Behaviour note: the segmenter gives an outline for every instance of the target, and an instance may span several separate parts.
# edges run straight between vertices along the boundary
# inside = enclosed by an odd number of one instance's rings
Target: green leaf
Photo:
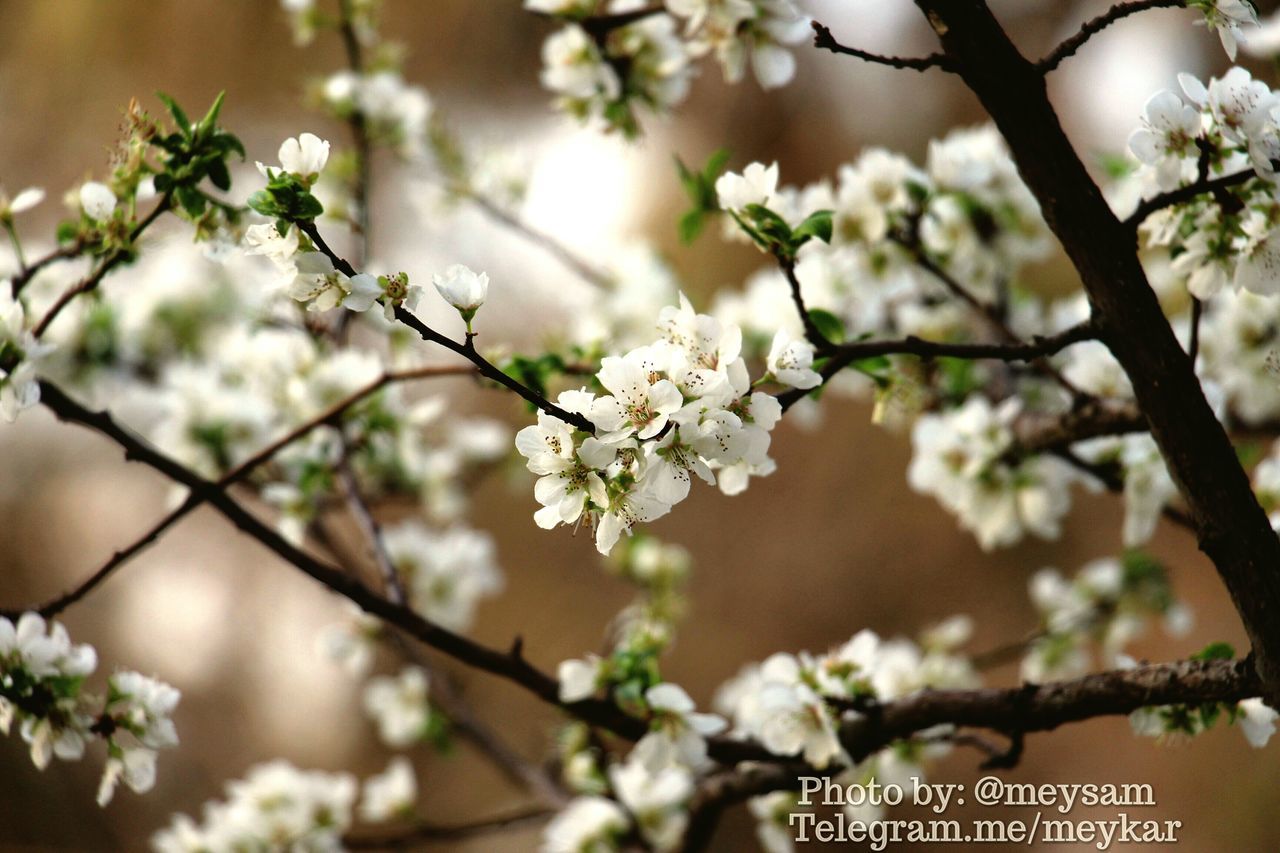
[[[705,225],[706,215],[702,210],[695,209],[685,212],[681,217],[677,225],[680,241],[686,245],[692,244],[701,233]]]
[[[230,174],[224,161],[220,159],[215,159],[208,164],[208,175],[211,182],[219,189],[223,191],[228,191],[231,187],[232,183]]]
[[[1193,660],[1203,661],[1222,660],[1233,660],[1235,657],[1235,650],[1233,646],[1225,642],[1220,641],[1211,643],[1198,652],[1189,657]]]
[[[323,206],[317,198],[309,193],[305,193],[299,200],[293,211],[295,221],[313,220],[323,214],[324,210]]]
[[[696,204],[699,200],[699,195],[700,175],[693,174],[678,156],[673,157],[677,172],[678,177],[686,192]]]
[[[207,136],[209,132],[213,129],[223,104],[227,92],[223,89],[216,97],[213,103],[205,115],[200,122],[196,129],[196,136]]]
[[[184,210],[193,217],[198,217],[204,213],[207,205],[206,198],[199,190],[189,186],[178,186],[175,191],[175,195]]]
[[[833,343],[843,343],[845,336],[844,323],[832,312],[818,308],[813,308],[808,311],[810,319],[826,339]]]
[[[165,104],[178,127],[187,138],[191,137],[191,124],[189,119],[183,110],[172,97],[163,92],[156,91],[156,96]]]
[[[725,148],[720,148],[713,152],[710,156],[702,171],[702,177],[707,184],[713,187],[716,179],[720,176],[731,157],[731,153],[729,149]]]
[[[793,231],[793,238],[798,241],[812,237],[815,237],[825,243],[830,243],[833,231],[833,212],[829,210],[821,210],[811,214]]]
[[[283,210],[269,190],[264,189],[253,193],[246,202],[251,209],[265,216],[276,218],[282,218]]]

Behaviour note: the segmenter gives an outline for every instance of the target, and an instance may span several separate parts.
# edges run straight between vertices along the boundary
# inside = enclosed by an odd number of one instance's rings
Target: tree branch
[[[1181,661],[1099,673],[1072,680],[1011,688],[993,688],[969,690],[924,690],[898,700],[877,705],[844,720],[839,729],[840,741],[854,762],[859,762],[894,743],[942,724],[1001,732],[1012,739],[1011,749],[993,757],[1000,766],[1018,758],[1024,734],[1052,730],[1067,724],[1104,716],[1125,715],[1141,708],[1171,704],[1233,703],[1259,695],[1263,687],[1249,658],[1231,661]],[[704,850],[720,814],[727,807],[773,791],[798,789],[800,776],[822,776],[841,771],[840,766],[821,771],[793,764],[750,764],[707,777],[694,799],[685,850]]]
[[[1181,661],[1099,673],[1072,680],[1011,688],[993,688],[970,690],[926,690],[897,701],[882,704],[873,712],[847,720],[840,726],[841,741],[854,761],[859,761],[899,739],[943,723],[985,729],[1012,735],[1053,730],[1062,725],[1102,716],[1128,714],[1140,708],[1170,704],[1233,703],[1259,695],[1262,685],[1248,658],[1230,661]]]
[[[509,376],[478,353],[469,334],[464,343],[455,341],[429,327],[411,312],[401,306],[395,309],[395,319],[412,329],[425,341],[437,344],[463,357],[472,363],[481,375],[513,391],[535,407],[585,432],[594,434],[596,428],[586,417],[565,410],[551,402],[535,391]],[[350,277],[357,275],[357,271],[350,263],[333,252],[321,236],[313,221],[295,223],[332,262],[337,270]]]
[[[910,355],[925,359],[941,358],[976,359],[1031,362],[1056,353],[1073,344],[1093,339],[1097,335],[1091,324],[1084,322],[1051,336],[1037,336],[1029,342],[999,344],[935,342],[911,336],[898,340],[853,342],[836,346],[833,354],[821,371],[824,383],[854,362],[869,358],[888,355]],[[777,395],[785,411],[812,391],[802,389],[793,389]]]
[[[374,836],[348,836],[342,840],[346,849],[361,850],[380,850],[409,848],[424,842],[457,841],[477,838],[504,831],[521,829],[531,824],[541,822],[555,812],[543,807],[535,807],[473,822],[449,825],[423,823],[403,831]]]
[[[299,440],[321,426],[337,424],[348,409],[391,383],[438,377],[474,374],[473,368],[461,366],[431,366],[401,371],[390,371],[269,444],[225,474],[215,485],[224,490],[243,479],[287,446]],[[193,492],[185,501],[161,519],[133,543],[118,551],[91,575],[72,589],[42,604],[0,611],[0,616],[13,619],[25,612],[34,611],[47,618],[54,616],[81,600],[104,581],[117,569],[156,542],[162,534],[191,512],[205,503],[205,497]]]
[[[1060,44],[1048,55],[1038,62],[1037,66],[1042,73],[1047,73],[1056,69],[1063,61],[1072,56],[1094,36],[1111,25],[1131,15],[1158,8],[1186,7],[1186,0],[1135,0],[1117,4],[1102,14],[1084,23],[1077,33]]]
[[[1151,215],[1161,210],[1190,201],[1201,195],[1211,194],[1218,195],[1226,190],[1240,185],[1258,176],[1254,169],[1249,169],[1213,179],[1199,180],[1185,186],[1153,197],[1140,203],[1136,210],[1122,224],[1133,232]]]
[[[85,250],[84,244],[78,240],[70,245],[60,247],[37,259],[28,264],[10,279],[11,296],[16,299],[39,271],[58,261],[72,259],[80,256]]]
[[[491,199],[472,191],[459,193],[472,203],[488,217],[506,227],[540,249],[553,257],[583,280],[598,288],[609,289],[614,285],[611,276],[584,259],[550,235],[536,228],[502,208]]]
[[[524,658],[519,638],[508,652],[494,649],[432,623],[407,607],[393,603],[341,569],[331,566],[287,542],[281,535],[246,510],[216,485],[151,447],[119,425],[108,412],[94,412],[78,404],[50,382],[41,381],[41,402],[61,420],[90,428],[115,442],[123,449],[127,460],[140,462],[193,491],[224,515],[233,525],[303,573],[402,632],[468,666],[502,678],[520,686],[547,703],[560,708],[586,722],[635,741],[649,730],[645,721],[627,714],[607,700],[591,699],[567,704],[559,699],[559,682],[532,665]],[[709,741],[709,756],[723,763],[770,760],[774,757],[757,744],[718,738]]]
[[[908,58],[880,55],[838,43],[827,26],[813,20],[810,24],[815,32],[814,47],[826,50],[836,54],[851,56],[873,64],[882,65],[902,70],[926,71],[933,68],[956,74],[955,64],[946,55],[936,53],[922,58]]]
[[[1020,54],[983,0],[915,0],[951,57],[960,65],[965,82],[979,98],[1006,139],[1024,181],[1036,197],[1047,222],[1075,266],[1086,291],[1100,335],[1130,377],[1138,403],[1194,521],[1200,548],[1213,562],[1228,589],[1250,639],[1267,701],[1280,702],[1280,545],[1223,428],[1208,404],[1188,357],[1172,331],[1138,258],[1132,225],[1118,220],[1069,141],[1049,98],[1043,71]]]
[[[96,289],[104,278],[119,264],[132,257],[132,253],[124,248],[117,248],[105,257],[88,276],[62,293],[33,329],[32,334],[38,340],[62,311],[77,297]],[[170,209],[171,197],[167,192],[147,216],[134,227],[129,236],[130,247],[164,212]]]
[[[819,355],[830,354],[836,347],[824,334],[814,321],[807,308],[803,297],[801,285],[796,274],[795,260],[775,251],[775,257],[790,287],[791,295],[809,343],[813,345]]]

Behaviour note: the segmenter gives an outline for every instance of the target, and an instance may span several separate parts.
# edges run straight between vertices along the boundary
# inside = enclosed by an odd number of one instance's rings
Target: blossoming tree
[[[915,0],[939,40],[938,52],[919,58],[881,56],[846,44],[787,0],[525,0],[525,10],[547,25],[542,80],[562,110],[602,131],[634,135],[679,109],[699,64],[718,65],[727,80],[785,87],[804,44],[852,60],[957,76],[985,106],[992,123],[931,142],[924,164],[875,148],[809,187],[783,184],[784,162],[727,171],[726,156],[678,173],[693,205],[679,226],[690,241],[710,224],[757,248],[766,267],[742,289],[697,306],[651,263],[638,270],[576,255],[519,218],[517,180],[474,156],[403,74],[377,29],[377,0],[283,0],[298,41],[340,37],[350,62],[317,86],[320,108],[351,127],[347,149],[305,131],[281,144],[275,163],[244,170],[245,146],[220,120],[221,97],[197,120],[164,95],[159,117],[133,102],[113,170],[71,190],[71,214],[40,253],[21,219],[45,197],[39,188],[0,198],[14,259],[0,286],[0,413],[10,423],[35,406],[98,434],[173,483],[174,508],[63,595],[7,610],[0,620],[0,729],[20,733],[39,769],[103,745],[102,806],[121,783],[141,793],[156,785],[159,750],[178,748],[176,688],[128,670],[96,679],[97,655],[55,622],[196,508],[209,505],[255,542],[352,605],[350,618],[322,635],[322,647],[363,682],[364,704],[386,746],[401,752],[450,734],[469,740],[528,792],[529,810],[447,828],[417,820],[417,780],[405,757],[368,780],[263,762],[196,819],[180,815],[151,839],[157,850],[333,849],[478,834],[542,820],[546,851],[705,849],[725,809],[747,802],[765,848],[786,851],[801,777],[827,777],[852,786],[924,774],[933,758],[958,745],[982,747],[993,768],[1017,763],[1030,733],[1124,713],[1139,735],[1195,734],[1215,724],[1234,725],[1258,748],[1271,738],[1280,701],[1280,543],[1267,512],[1280,507],[1280,453],[1245,469],[1231,434],[1280,419],[1280,384],[1272,348],[1280,306],[1280,94],[1242,68],[1153,95],[1106,183],[1096,182],[1061,130],[1045,81],[1111,22],[1158,7],[1193,7],[1235,60],[1238,43],[1269,53],[1277,40],[1245,0],[1131,0],[1116,5],[1038,61],[1020,54],[983,0]],[[860,630],[819,654],[779,652],[720,687],[712,714],[661,673],[678,621],[688,553],[645,532],[697,488],[718,488],[725,502],[774,470],[770,436],[791,411],[816,411],[827,393],[871,399],[877,422],[911,424],[910,486],[937,499],[986,550],[1057,535],[1077,484],[1123,496],[1123,543],[1137,550],[1162,521],[1190,529],[1229,591],[1252,647],[1244,658],[1218,643],[1191,659],[1139,665],[1124,650],[1150,620],[1177,634],[1190,618],[1159,563],[1138,551],[1032,577],[1029,594],[1042,628],[1019,645],[1022,685],[982,688],[982,657],[965,650],[971,624],[958,615],[907,641]],[[461,521],[476,475],[514,453],[527,466],[533,525],[582,529],[640,596],[612,625],[608,653],[563,661],[553,673],[531,664],[520,643],[494,649],[467,637],[477,604],[503,587],[490,536]],[[478,344],[486,303],[503,299],[504,283],[457,264],[440,271],[370,269],[370,160],[379,148],[430,174],[444,194],[530,239],[595,288],[592,300],[544,351],[511,356]],[[566,726],[546,764],[505,744],[500,712],[472,708],[431,666],[442,655],[562,709]],[[408,385],[460,374],[521,400],[519,428],[451,415],[440,399],[406,394]],[[1079,293],[1053,300],[1026,286],[1022,272],[1057,240],[1079,275]],[[335,511],[353,519],[379,572],[369,580],[331,542],[323,520]],[[442,298],[459,313],[454,328],[429,326],[415,311],[426,298]],[[391,526],[376,509],[386,496],[409,497],[421,512]],[[152,225],[174,219],[196,247],[153,244]],[[193,272],[113,287],[149,262]],[[396,675],[369,674],[378,646],[403,659]],[[340,255],[329,242],[344,230],[353,250]],[[155,401],[145,413],[117,403],[126,398]],[[273,510],[270,518],[246,508],[247,495]]]

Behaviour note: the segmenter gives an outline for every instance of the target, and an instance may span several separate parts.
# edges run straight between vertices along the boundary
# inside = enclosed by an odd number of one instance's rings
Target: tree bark
[[[1088,295],[1098,333],[1129,375],[1139,404],[1196,524],[1199,547],[1212,561],[1229,590],[1250,639],[1268,703],[1280,705],[1280,545],[1223,428],[1209,407],[1191,364],[1172,331],[1138,261],[1135,232],[1115,216],[1070,143],[1049,99],[1043,72],[1020,54],[983,0],[916,0],[964,81],[978,97],[1006,139],[1023,178],[1040,203],[1046,219],[1078,271]]]

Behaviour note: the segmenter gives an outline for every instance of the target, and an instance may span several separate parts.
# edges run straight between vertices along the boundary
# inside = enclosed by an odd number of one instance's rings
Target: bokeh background
[[[1048,564],[1069,571],[1120,548],[1117,500],[1081,493],[1061,539],[986,556],[938,505],[905,485],[908,438],[871,426],[868,406],[832,398],[816,433],[785,424],[775,435],[777,473],[734,500],[704,487],[652,530],[689,548],[695,559],[690,615],[664,669],[705,705],[720,682],[776,650],[826,649],[867,626],[886,636],[909,634],[955,612],[978,619],[977,650],[1000,645],[1035,627],[1025,588],[1032,571]],[[315,652],[314,634],[341,613],[338,601],[203,510],[64,617],[74,639],[96,645],[101,661],[154,673],[184,691],[176,720],[183,744],[161,756],[159,785],[145,797],[123,791],[105,811],[93,804],[102,755],[35,771],[18,736],[0,740],[0,848],[7,850],[135,850],[177,810],[192,814],[255,763],[281,756],[302,767],[377,773],[389,759],[362,715],[354,683]],[[387,0],[385,29],[409,48],[406,77],[426,88],[463,138],[514,148],[529,163],[528,217],[588,256],[598,257],[640,237],[667,254],[689,292],[703,296],[740,283],[762,260],[752,249],[706,236],[692,248],[678,244],[674,224],[683,202],[669,159],[674,152],[695,163],[722,144],[733,148],[735,168],[755,159],[780,160],[787,183],[828,176],[866,145],[886,145],[921,160],[929,138],[984,118],[975,100],[946,74],[896,72],[801,48],[797,81],[778,93],[725,85],[707,65],[689,102],[636,143],[596,135],[552,113],[537,83],[539,46],[548,26],[521,11],[516,0]],[[104,169],[124,103],[162,89],[197,105],[226,87],[225,124],[243,136],[253,158],[271,161],[280,139],[307,129],[341,140],[345,133],[299,103],[308,78],[341,66],[341,46],[331,37],[297,50],[275,0],[0,0],[0,181],[12,192],[32,183],[49,188],[51,199],[23,224],[28,235],[52,228],[62,190]],[[168,489],[146,469],[124,464],[112,445],[36,410],[0,432],[0,602],[7,606],[44,598],[72,584],[164,512]],[[1182,821],[1181,849],[1196,851],[1280,850],[1277,747],[1252,751],[1238,732],[1223,727],[1189,743],[1162,746],[1131,736],[1126,719],[1116,717],[1033,737],[1009,780],[1034,783],[1147,782],[1160,804],[1134,816]],[[482,605],[475,636],[499,646],[522,634],[528,656],[545,668],[599,646],[607,623],[632,592],[601,569],[589,539],[535,528],[529,477],[492,477],[481,487],[470,521],[495,533],[508,593]],[[424,222],[390,162],[378,161],[374,214],[379,258],[420,278],[450,261],[488,270],[495,282],[485,319],[488,338],[529,343],[548,303],[570,311],[574,284],[564,270],[476,215]],[[1054,75],[1052,88],[1065,124],[1086,156],[1121,150],[1146,98],[1185,70],[1206,76],[1226,66],[1221,48],[1185,11],[1163,9],[1115,26]],[[1193,633],[1173,642],[1156,631],[1134,651],[1153,660],[1184,656],[1215,640],[1246,644],[1225,592],[1185,531],[1164,529],[1152,545],[1197,616]],[[523,797],[463,745],[451,755],[416,754],[425,815],[447,822],[519,806]],[[910,0],[808,0],[802,5],[848,43],[902,55],[931,51],[933,39]],[[467,697],[529,757],[541,756],[558,716],[505,682],[462,674]],[[1026,51],[1039,55],[1107,2],[1009,0],[994,5]],[[453,387],[457,407],[521,421],[508,398]],[[979,776],[975,754],[959,751],[936,768],[932,781],[970,782]],[[716,850],[752,849],[751,826],[740,810],[724,823]],[[535,850],[536,830],[498,835],[456,850]],[[1073,288],[1071,269],[1058,257],[1037,271],[1046,289]],[[1004,813],[956,810],[955,817],[1020,817],[1017,809]],[[1015,683],[1016,666],[993,671],[991,683]]]

